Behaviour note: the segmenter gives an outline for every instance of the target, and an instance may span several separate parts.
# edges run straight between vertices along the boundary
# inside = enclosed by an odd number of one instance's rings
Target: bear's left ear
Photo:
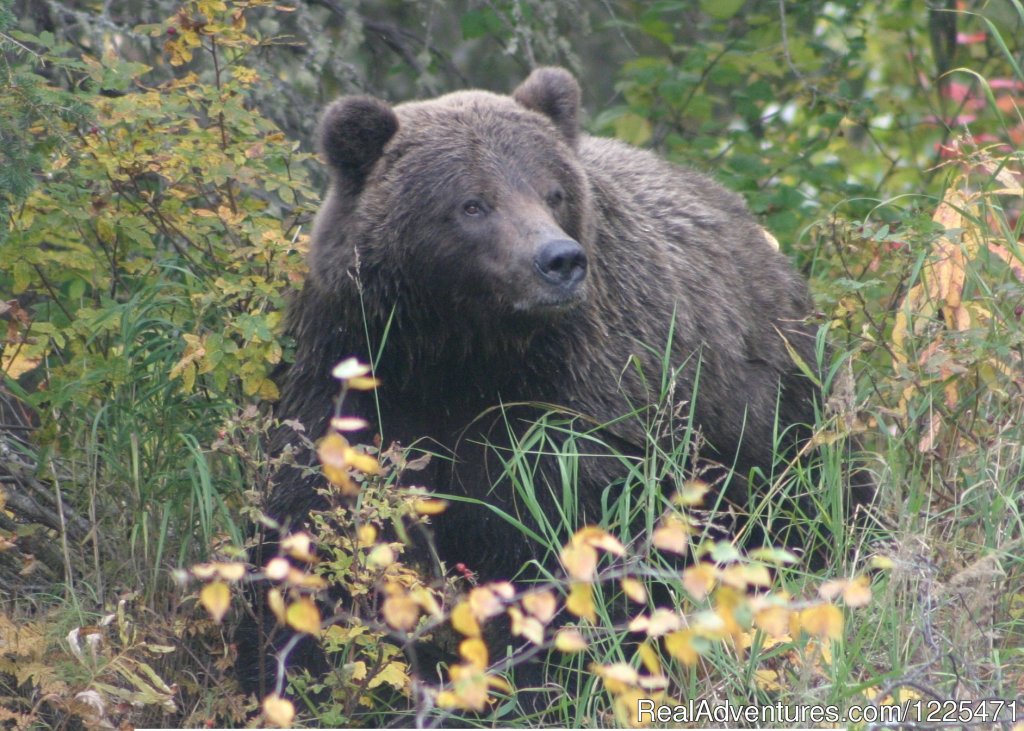
[[[534,70],[526,80],[514,91],[512,96],[520,105],[549,117],[571,146],[575,146],[579,132],[579,113],[581,94],[579,86],[573,75],[564,69],[556,67],[543,67]]]

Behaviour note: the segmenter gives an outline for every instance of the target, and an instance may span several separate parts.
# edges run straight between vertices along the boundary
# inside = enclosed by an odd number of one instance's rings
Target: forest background
[[[719,704],[814,704],[879,708],[922,701],[1011,700],[1024,693],[1024,473],[1022,171],[1024,136],[1024,8],[1020,1],[550,0],[309,0],[276,4],[259,0],[0,0],[0,723],[9,728],[329,724],[373,726],[388,718],[435,725],[461,712],[483,726],[538,725],[507,690],[516,668],[480,655],[466,613],[486,620],[483,599],[518,618],[519,635],[555,656],[557,671],[586,677],[582,696],[551,707],[545,722],[580,727],[638,723],[636,699],[708,698]],[[278,576],[281,623],[320,636],[339,669],[324,681],[300,677],[266,703],[243,697],[232,678],[232,628],[243,610],[244,544],[276,465],[260,448],[278,392],[270,374],[291,355],[280,328],[289,293],[301,284],[309,226],[327,181],[311,145],[317,112],[338,95],[363,92],[396,102],[474,86],[507,93],[537,65],[572,69],[583,88],[586,130],[656,150],[670,160],[707,171],[745,197],[756,216],[812,281],[823,331],[836,348],[827,369],[836,398],[818,427],[822,514],[808,519],[834,548],[827,567],[812,572],[781,546],[751,553],[695,533],[680,518],[703,497],[695,483],[673,504],[678,513],[645,538],[566,524],[553,531],[567,574],[528,592],[497,587],[458,598],[471,584],[465,566],[442,587],[423,584],[376,528],[422,518],[442,505],[386,488],[403,458],[369,450],[374,464],[350,473],[375,515],[352,534],[324,524],[318,540],[334,552],[317,566],[299,542],[288,550],[305,572]],[[453,615],[464,640],[440,694],[413,680],[399,647]],[[861,526],[846,525],[840,511],[844,444],[856,435],[879,486],[879,501]],[[319,614],[327,576],[364,598],[358,619],[332,625]],[[691,569],[675,576],[676,606],[654,606],[644,582],[667,577],[658,550],[690,555]],[[634,600],[636,616],[620,623],[608,609],[620,593]]]

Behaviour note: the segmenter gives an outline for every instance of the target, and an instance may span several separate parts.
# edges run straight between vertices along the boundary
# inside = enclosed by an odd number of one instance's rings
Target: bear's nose
[[[535,257],[535,264],[542,277],[550,283],[562,286],[572,287],[580,283],[586,275],[587,262],[586,253],[577,241],[570,239],[559,239],[543,243]]]

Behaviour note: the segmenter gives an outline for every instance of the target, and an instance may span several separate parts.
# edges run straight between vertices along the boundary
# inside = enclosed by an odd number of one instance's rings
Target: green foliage
[[[929,57],[929,27],[911,20],[928,14],[923,3],[808,3],[787,4],[781,16],[776,2],[751,2],[740,19],[736,4],[708,3],[707,14],[689,12],[691,23],[680,22],[686,3],[655,3],[634,21],[636,30],[656,41],[647,53],[624,64],[617,86],[624,103],[601,111],[594,127],[638,145],[652,141],[674,159],[703,168],[713,168],[717,176],[745,196],[753,210],[782,242],[794,242],[817,212],[836,209],[856,219],[874,210],[880,197],[939,190],[934,167],[955,130],[967,120],[976,134],[1004,131],[1003,140],[1014,143],[1020,136],[1003,128],[998,108],[975,104],[984,83],[965,69],[952,70],[956,61],[972,62],[987,41],[1020,36],[999,36],[991,19],[931,11],[961,26],[992,29],[981,41],[951,46],[944,60]],[[1002,52],[1010,62],[1021,49],[1002,46],[984,59],[994,70]],[[873,213],[886,219],[896,212],[884,209]],[[1002,27],[1013,26],[1013,18],[1003,16]],[[898,48],[906,59],[893,55]]]
[[[214,448],[243,406],[276,400],[277,390],[269,375],[285,357],[279,329],[287,292],[302,280],[304,233],[316,197],[305,178],[307,156],[249,103],[262,81],[246,62],[262,43],[246,31],[245,16],[256,3],[193,2],[183,7],[168,24],[138,29],[164,39],[174,76],[154,83],[149,66],[122,58],[111,46],[103,57],[61,63],[74,92],[60,91],[41,76],[13,75],[2,93],[17,103],[3,106],[3,124],[39,127],[16,131],[23,145],[3,146],[19,176],[41,166],[46,185],[12,190],[23,198],[9,216],[8,234],[0,244],[0,290],[18,298],[9,304],[20,317],[8,327],[1,360],[7,383],[42,422],[31,447],[43,478],[56,480],[65,490],[63,511],[90,527],[82,552],[65,545],[68,592],[91,585],[101,610],[113,585],[139,586],[146,602],[157,602],[169,585],[167,567],[208,554],[226,534],[237,546],[243,542],[238,513],[244,490],[266,490],[269,481],[258,451],[240,453]],[[65,50],[50,36],[18,34],[18,41],[44,49],[36,62]],[[51,110],[69,100],[59,117]],[[107,703],[117,698],[100,690]]]
[[[196,481],[224,468],[208,464],[202,445],[227,410],[249,398],[274,400],[278,393],[268,374],[283,359],[278,334],[285,293],[301,276],[302,225],[314,196],[305,182],[302,153],[272,125],[245,105],[258,78],[244,62],[258,41],[245,35],[243,8],[231,12],[221,3],[194,3],[184,8],[174,20],[193,29],[167,41],[172,64],[182,60],[186,46],[208,55],[212,69],[192,69],[149,89],[143,80],[148,68],[111,55],[83,62],[80,87],[106,89],[131,89],[131,93],[88,97],[94,120],[90,127],[65,127],[74,144],[50,163],[47,186],[31,194],[12,220],[10,235],[0,249],[5,287],[27,302],[37,302],[19,348],[22,356],[40,364],[47,388],[35,391],[28,401],[46,420],[44,444],[73,455],[75,445],[96,438],[74,426],[102,426],[103,438],[87,448],[104,453],[102,480],[134,485],[128,512],[134,519],[131,549],[148,552],[165,538],[157,505],[169,507],[188,525],[202,519],[204,543],[214,536],[209,516],[200,516]],[[215,484],[213,497],[220,502],[238,489]],[[193,464],[191,479],[180,467]]]
[[[1,0],[0,5],[0,223],[0,244],[7,237],[9,217],[31,191],[51,155],[57,154],[68,144],[66,124],[85,124],[90,110],[86,102],[52,83],[45,75],[54,76],[74,70],[80,65],[61,56],[67,48],[55,47],[52,34],[43,34],[39,37],[13,30],[15,20],[12,10],[12,0]]]

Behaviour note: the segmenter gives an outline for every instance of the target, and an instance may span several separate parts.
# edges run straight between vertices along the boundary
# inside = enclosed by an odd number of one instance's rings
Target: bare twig
[[[74,595],[74,573],[72,569],[71,560],[67,537],[67,528],[64,514],[64,510],[58,475],[52,459],[49,459],[48,463],[53,480],[54,491],[57,508],[57,513],[60,523],[60,536],[66,574],[65,579],[69,593]]]

